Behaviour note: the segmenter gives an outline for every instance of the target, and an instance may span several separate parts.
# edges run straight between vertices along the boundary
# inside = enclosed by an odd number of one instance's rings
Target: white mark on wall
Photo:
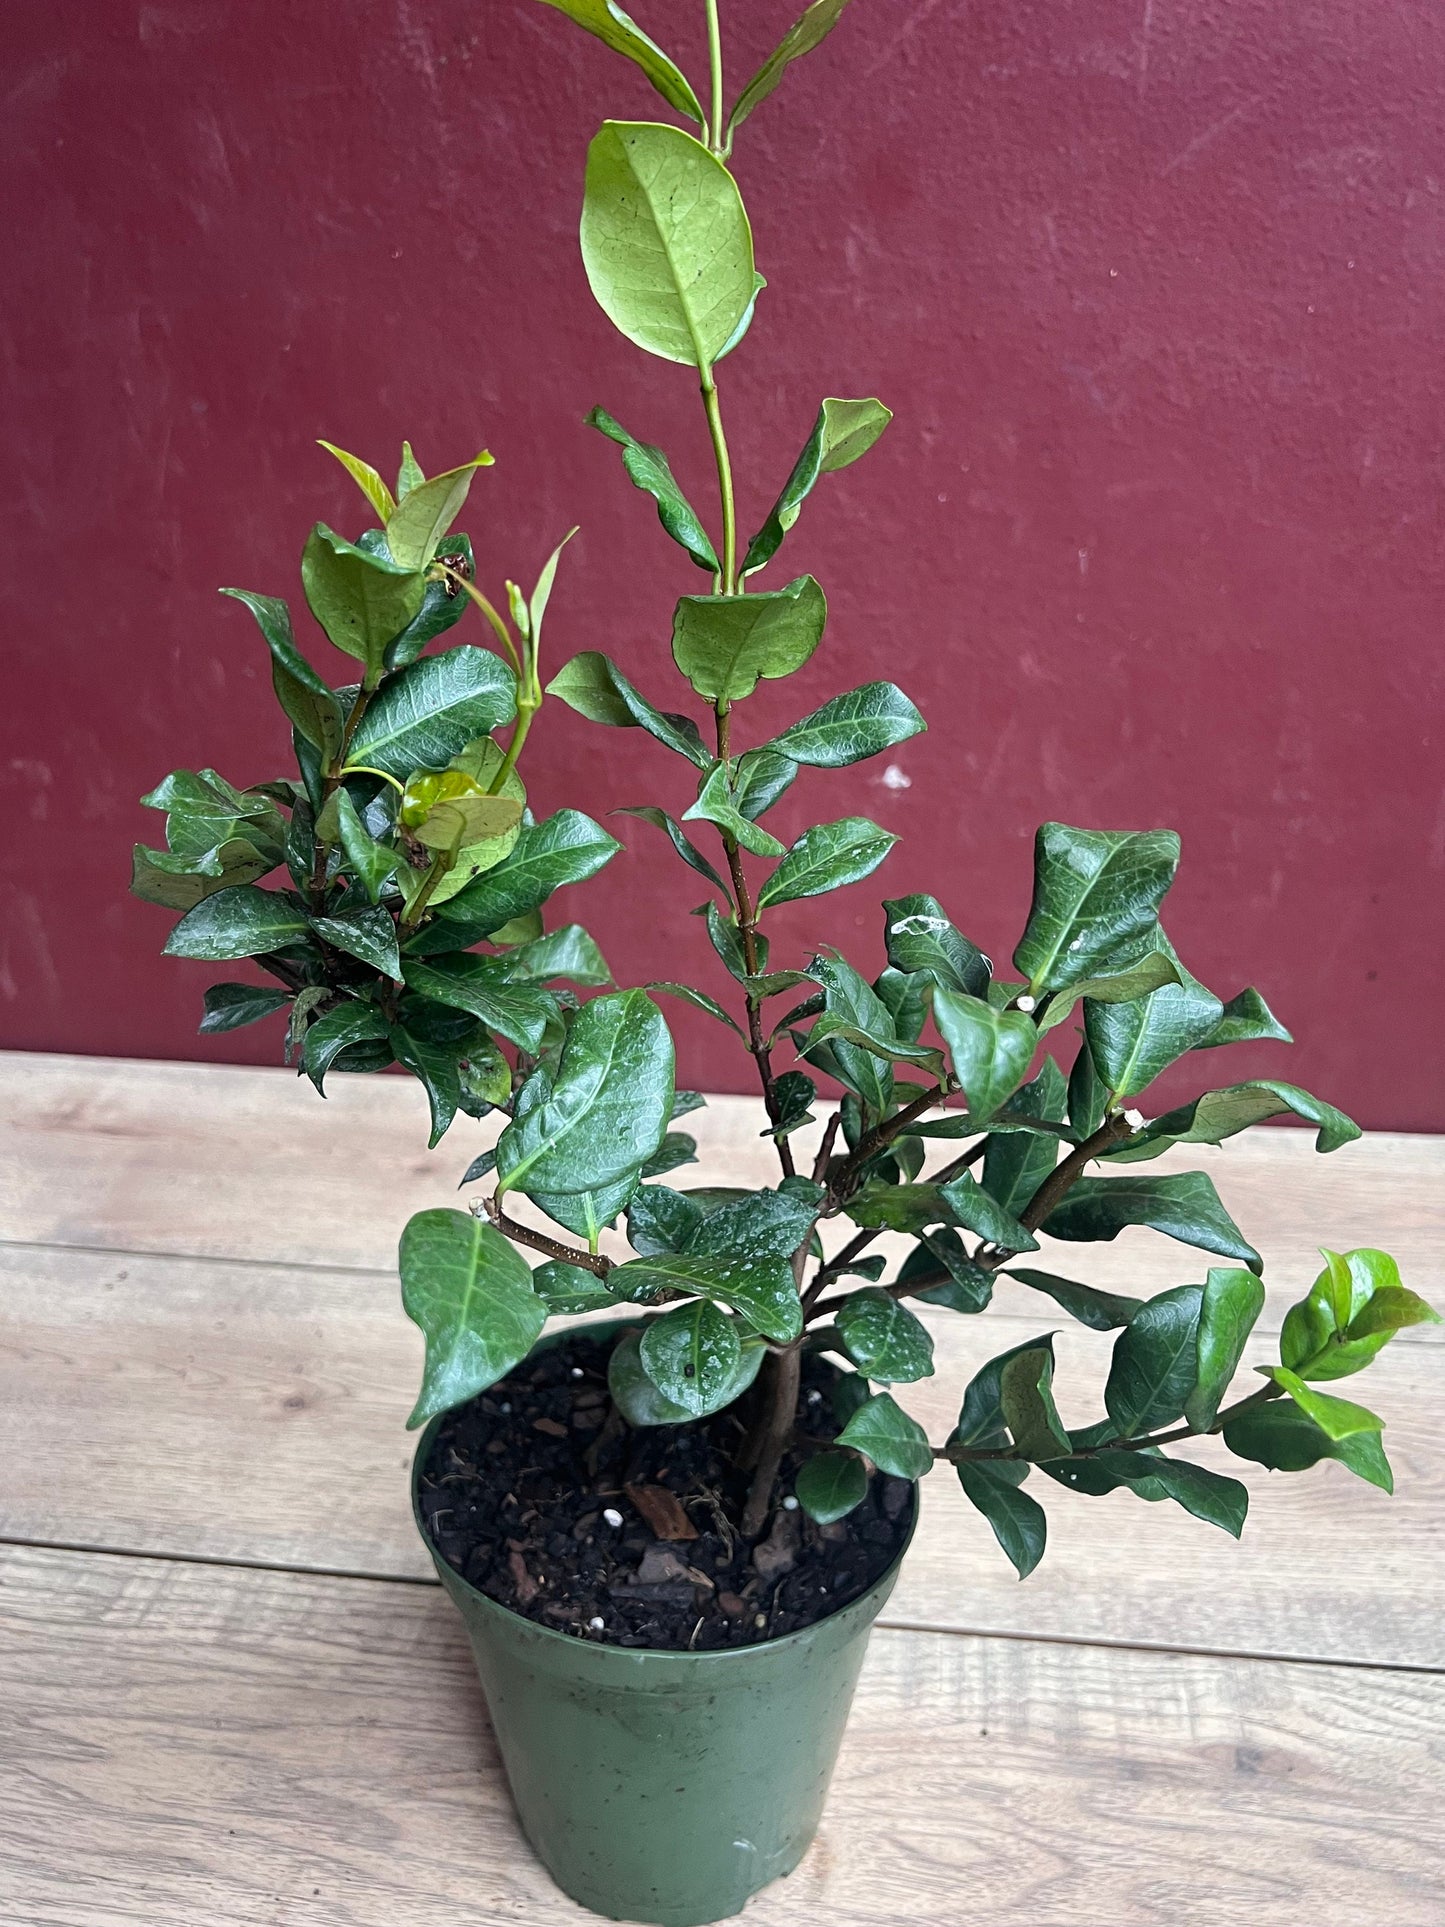
[[[1251,96],[1214,122],[1167,162],[1161,170],[1161,178],[1166,178],[1178,168],[1188,164],[1213,143],[1233,125],[1264,99],[1262,92]]]
[[[912,780],[897,763],[890,763],[876,780],[884,787],[892,791],[906,791],[912,787]]]
[[[1138,92],[1141,98],[1145,95],[1147,87],[1148,68],[1153,11],[1153,0],[1144,0],[1138,67]]]

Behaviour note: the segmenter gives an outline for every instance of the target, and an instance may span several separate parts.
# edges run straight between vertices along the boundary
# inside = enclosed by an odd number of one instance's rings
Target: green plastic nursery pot
[[[867,1593],[811,1627],[752,1647],[694,1654],[599,1645],[535,1624],[479,1592],[446,1563],[426,1539],[441,1581],[463,1615],[522,1828],[561,1889],[598,1914],[668,1927],[696,1927],[736,1914],[752,1894],[795,1867],[815,1835],[873,1621],[889,1598],[906,1548]],[[416,1488],[440,1419],[422,1433],[412,1477],[414,1516],[426,1540]]]

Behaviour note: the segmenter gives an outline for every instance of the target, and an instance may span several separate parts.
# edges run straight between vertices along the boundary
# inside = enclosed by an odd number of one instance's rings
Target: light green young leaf
[[[698,141],[680,129],[660,124],[606,121],[589,146],[581,230],[582,258],[594,296],[615,326],[634,343],[660,357],[706,370],[725,352],[746,317],[757,292],[752,236],[738,188],[725,167]]]
[[[744,558],[742,574],[746,575],[763,567],[777,551],[787,533],[797,521],[803,503],[821,474],[837,471],[857,460],[873,446],[892,418],[892,412],[875,399],[847,400],[828,398],[823,401],[814,428],[763,527],[752,537]]]
[[[1335,1442],[1360,1433],[1380,1433],[1385,1422],[1365,1408],[1336,1396],[1316,1392],[1296,1374],[1283,1366],[1263,1368],[1264,1374],[1285,1390],[1293,1401]]]
[[[426,1361],[420,1394],[406,1425],[413,1430],[437,1414],[462,1403],[501,1378],[527,1355],[546,1322],[547,1307],[533,1290],[530,1269],[515,1248],[496,1230],[457,1210],[437,1209],[415,1214],[402,1234],[399,1255],[404,1310],[426,1337]]]
[[[403,569],[423,571],[433,561],[442,540],[460,512],[478,468],[493,465],[493,457],[484,449],[473,460],[414,486],[386,521],[386,544],[395,563]]]
[[[613,0],[543,0],[544,4],[555,7],[611,48],[637,65],[663,99],[678,112],[706,127],[705,115],[690,84],[671,58],[647,36]]]
[[[318,439],[318,445],[333,455],[356,483],[384,526],[395,510],[395,500],[389,487],[371,465],[324,439]]]
[[[1290,1401],[1277,1401],[1228,1421],[1223,1428],[1224,1443],[1232,1453],[1271,1469],[1289,1472],[1304,1470],[1326,1457],[1337,1460],[1358,1476],[1388,1493],[1393,1492],[1393,1477],[1378,1431],[1355,1432],[1335,1441],[1305,1411]]]
[[[698,694],[713,702],[729,702],[750,696],[760,679],[783,679],[808,662],[823,637],[827,611],[824,595],[814,577],[805,574],[778,591],[752,595],[684,596],[677,604],[674,616],[672,650],[675,662]]]

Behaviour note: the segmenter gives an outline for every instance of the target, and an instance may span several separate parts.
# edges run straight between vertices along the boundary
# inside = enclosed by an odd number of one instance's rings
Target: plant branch
[[[1095,1445],[1080,1447],[1059,1459],[1090,1458],[1117,1451],[1140,1451],[1191,1438],[1217,1435],[1227,1423],[1285,1394],[1283,1388],[1271,1383],[1250,1394],[1218,1414],[1211,1425],[1201,1428],[1186,1424],[1170,1429],[1134,1437],[1105,1440]],[[956,1463],[984,1460],[1017,1460],[1021,1457],[1016,1447],[976,1448],[951,1443],[944,1446],[932,1448],[934,1457]]]
[[[953,1088],[952,1079],[946,1079],[938,1087],[924,1092],[900,1110],[864,1134],[857,1145],[843,1161],[830,1187],[835,1202],[840,1203],[848,1196],[852,1179],[864,1163],[905,1131],[908,1125],[942,1102]]]
[[[1031,1232],[1044,1223],[1091,1161],[1132,1133],[1132,1127],[1120,1112],[1107,1119],[1099,1129],[1075,1148],[1040,1185],[1018,1218],[1021,1224]],[[988,1271],[996,1269],[1018,1253],[997,1247],[984,1255],[975,1254],[975,1262]]]
[[[589,1271],[600,1279],[605,1279],[615,1263],[604,1255],[566,1244],[510,1218],[493,1195],[478,1202],[491,1224],[514,1242],[538,1251],[555,1260]],[[474,1204],[471,1209],[476,1213],[478,1204]]]
[[[731,465],[712,368],[708,366],[701,370],[701,391],[716,464],[723,524],[723,545],[721,575],[721,594],[730,595],[737,593],[736,570],[736,512]]]

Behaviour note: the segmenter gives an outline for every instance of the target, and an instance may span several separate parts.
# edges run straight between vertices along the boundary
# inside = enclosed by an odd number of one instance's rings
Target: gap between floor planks
[[[146,1927],[252,1927],[261,1918],[320,1927],[437,1927],[458,1917],[560,1924],[590,1919],[556,1892],[529,1855],[511,1812],[459,1619],[439,1592],[391,1584],[27,1550],[0,1560],[0,1892],[0,1917],[38,1927],[144,1922]],[[1209,1921],[1209,1927],[1330,1927],[1438,1927],[1444,1898],[1434,1841],[1445,1686],[1370,1669],[1318,1668],[882,1629],[874,1638],[818,1841],[796,1874],[749,1905],[756,1927],[953,1927],[966,1889],[969,1913],[1001,1927],[1157,1927],[1161,1919]]]

